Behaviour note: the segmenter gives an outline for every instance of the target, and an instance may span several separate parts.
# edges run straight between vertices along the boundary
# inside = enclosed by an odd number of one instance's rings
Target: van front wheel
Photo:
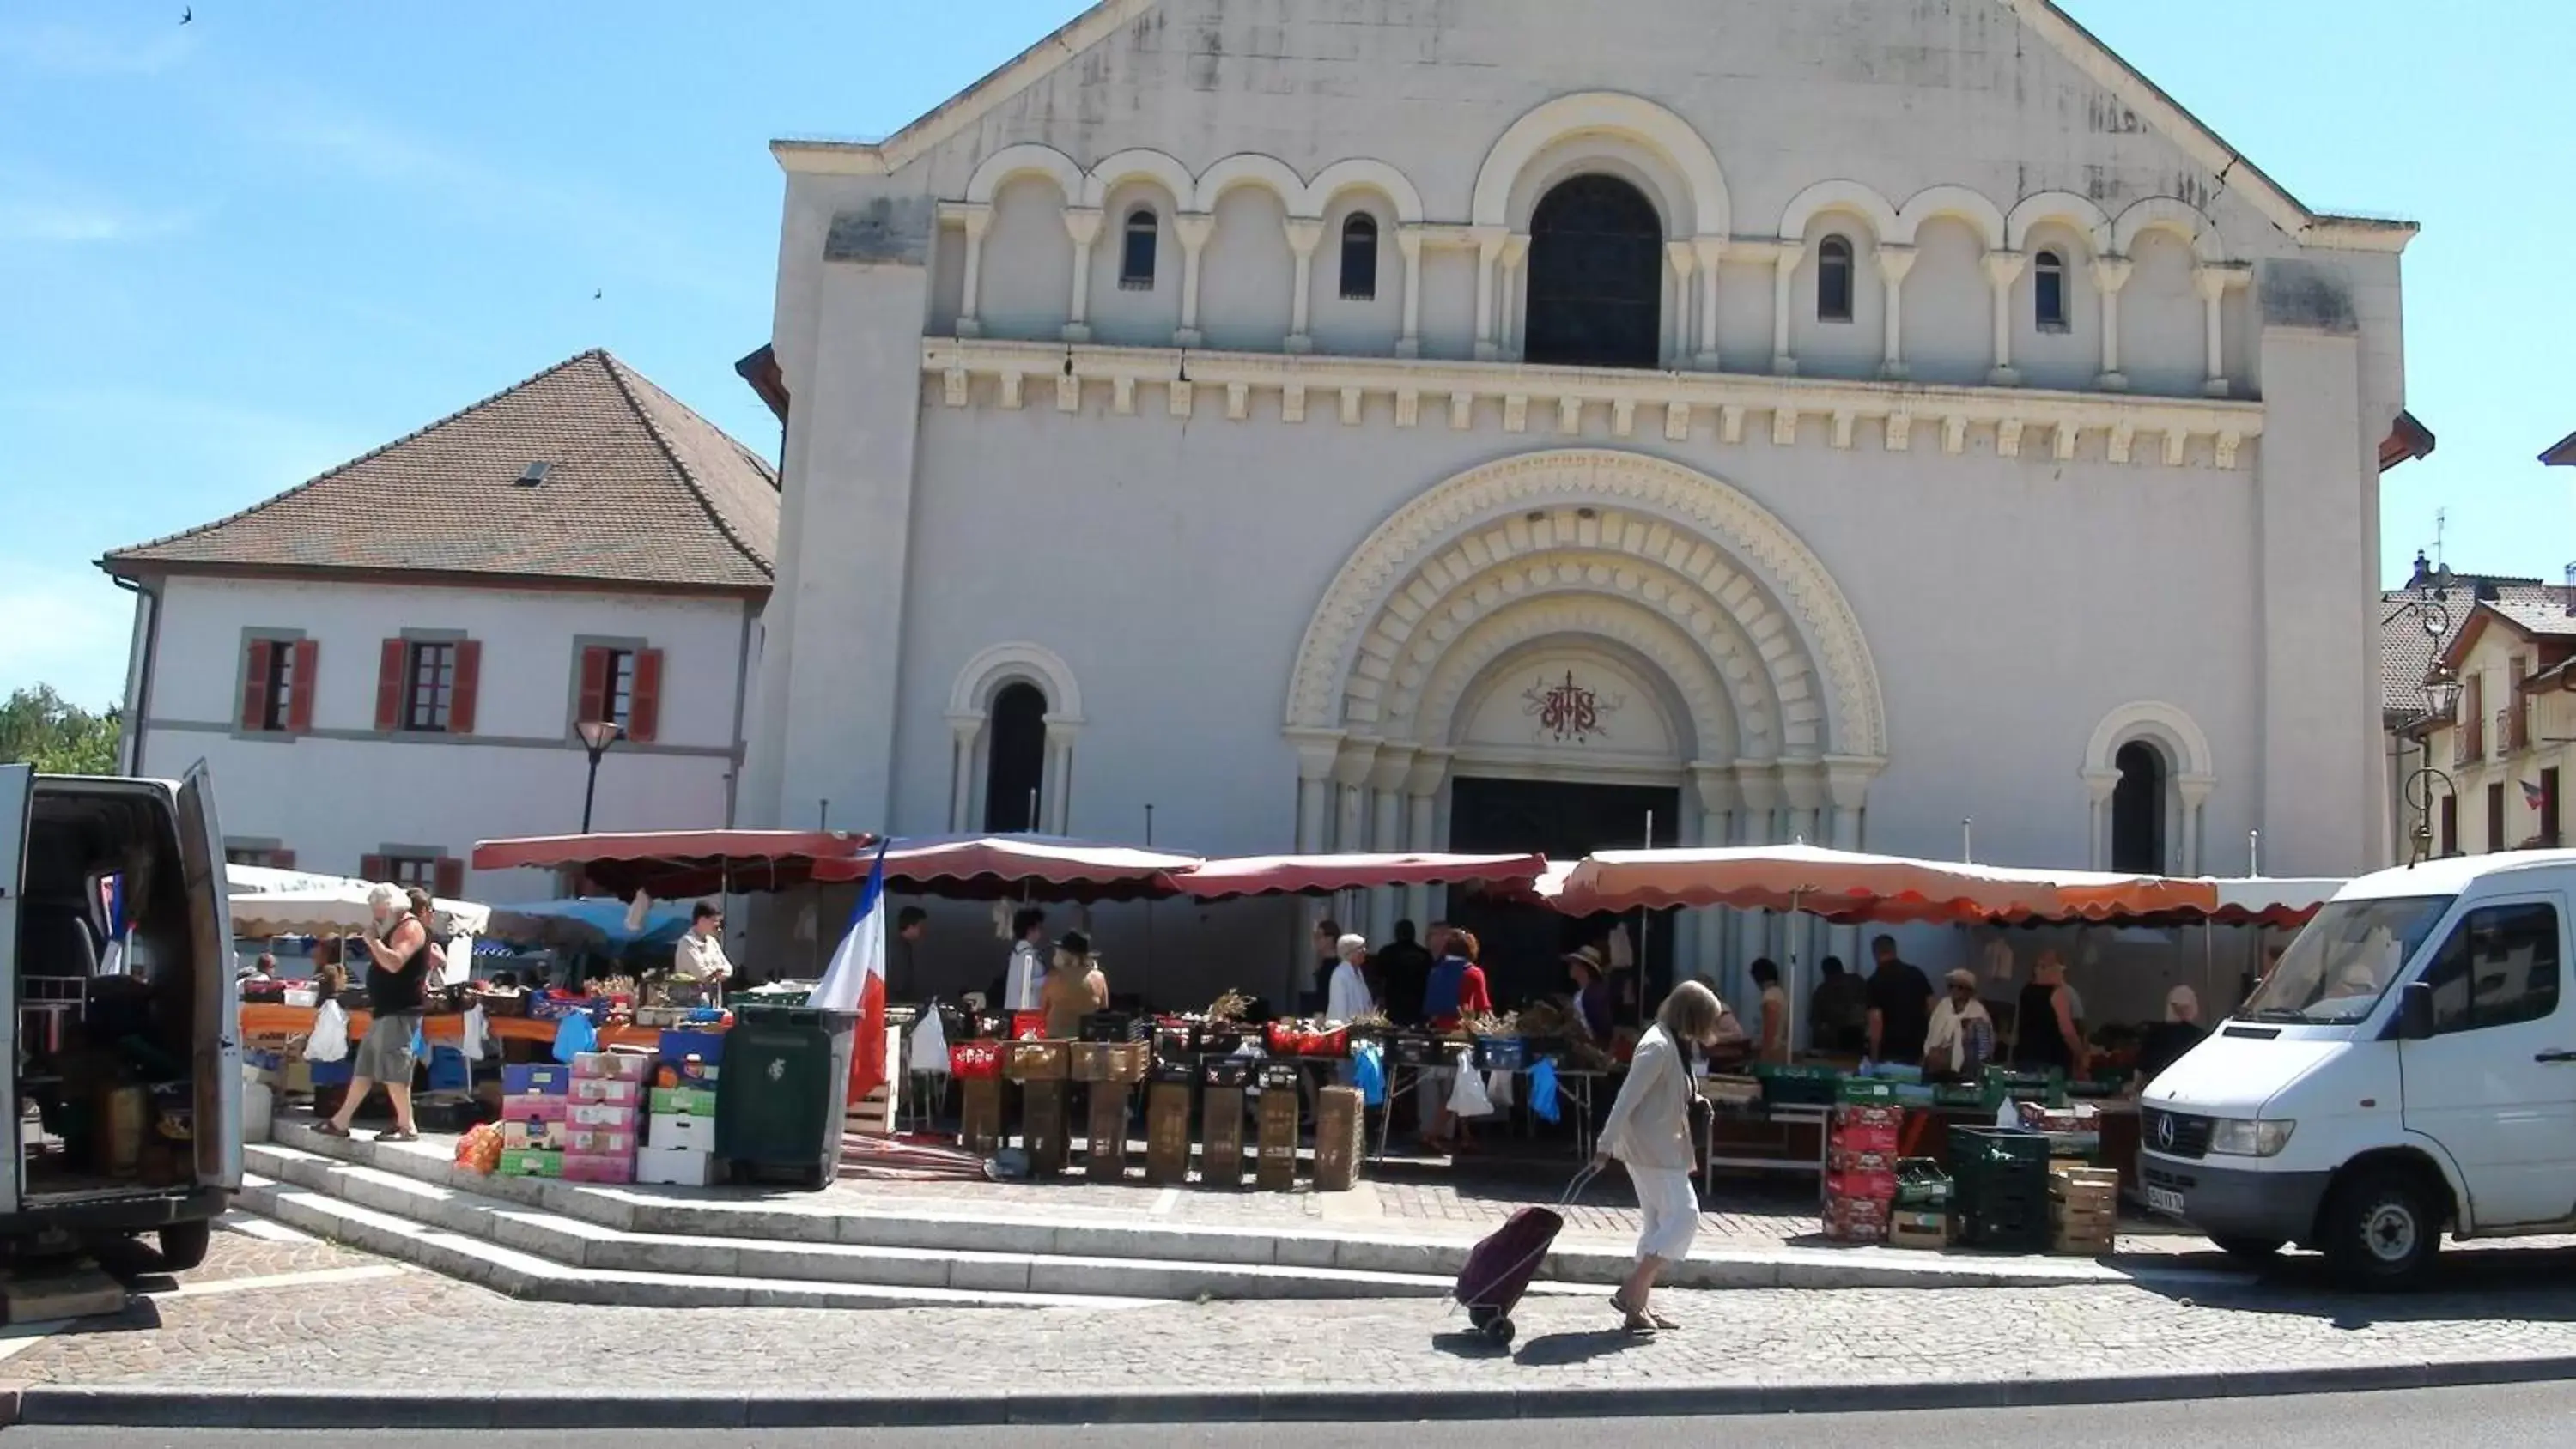
[[[176,1272],[199,1267],[208,1255],[211,1243],[211,1223],[208,1219],[168,1224],[157,1231],[165,1271]]]
[[[2374,1290],[2397,1290],[2418,1286],[2427,1275],[2438,1250],[2443,1218],[2440,1208],[2417,1174],[2388,1168],[2367,1169],[2334,1188],[2325,1211],[2321,1244],[2337,1277],[2354,1286]]]

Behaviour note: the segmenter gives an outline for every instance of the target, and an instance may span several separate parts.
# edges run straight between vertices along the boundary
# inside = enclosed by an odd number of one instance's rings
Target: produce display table
[[[245,1037],[291,1037],[309,1035],[319,1008],[270,1003],[243,1003],[240,1009],[240,1028]],[[486,1017],[486,1036],[495,1041],[520,1041],[552,1046],[559,1028],[558,1021]],[[658,1048],[664,1028],[624,1025],[597,1028],[599,1050],[620,1046],[648,1050]],[[432,1015],[424,1019],[423,1034],[433,1042],[454,1042],[462,1039],[462,1015]],[[362,1040],[372,1017],[361,1008],[347,1012],[352,1050]],[[711,1023],[684,1029],[702,1031],[723,1031],[724,1025]]]
[[[1825,1128],[1835,1108],[1829,1104],[1765,1104],[1757,1110],[1732,1112],[1722,1109],[1706,1114],[1700,1154],[1707,1170],[1702,1175],[1703,1198],[1712,1190],[1718,1169],[1815,1173],[1821,1195],[1826,1168],[1828,1134]],[[1718,1155],[1721,1135],[1731,1138],[1726,1147],[1753,1146],[1743,1128],[1758,1125],[1779,1128],[1779,1152],[1762,1155]],[[1796,1139],[1809,1130],[1816,1134],[1813,1152],[1805,1151]]]

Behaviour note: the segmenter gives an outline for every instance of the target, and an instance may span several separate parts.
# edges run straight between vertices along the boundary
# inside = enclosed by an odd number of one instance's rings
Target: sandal
[[[416,1131],[396,1129],[378,1133],[374,1140],[378,1143],[406,1143],[420,1141],[420,1134]]]
[[[351,1138],[350,1130],[332,1121],[327,1120],[315,1126],[313,1130],[320,1136],[343,1139]]]
[[[1677,1331],[1682,1327],[1679,1323],[1660,1314],[1649,1312],[1646,1316],[1651,1322],[1656,1331]]]

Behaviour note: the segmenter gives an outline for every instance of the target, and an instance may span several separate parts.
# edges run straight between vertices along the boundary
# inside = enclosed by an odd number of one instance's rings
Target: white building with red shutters
[[[731,821],[746,682],[770,579],[778,516],[775,476],[765,462],[604,351],[581,355],[238,515],[101,560],[138,598],[127,700],[126,769],[175,776],[201,757],[213,766],[225,840],[235,861],[396,880],[496,902],[551,896],[557,884],[539,872],[472,877],[465,862],[477,838],[579,830],[591,765],[575,729],[584,720],[612,720],[625,732],[600,761],[593,824],[602,830],[701,827]]]

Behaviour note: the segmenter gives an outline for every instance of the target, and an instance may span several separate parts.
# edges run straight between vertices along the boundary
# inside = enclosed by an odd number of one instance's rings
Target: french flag
[[[888,841],[882,838],[848,930],[807,1003],[809,1007],[858,1013],[847,1102],[855,1105],[888,1082],[885,1056],[887,959],[883,863]]]

